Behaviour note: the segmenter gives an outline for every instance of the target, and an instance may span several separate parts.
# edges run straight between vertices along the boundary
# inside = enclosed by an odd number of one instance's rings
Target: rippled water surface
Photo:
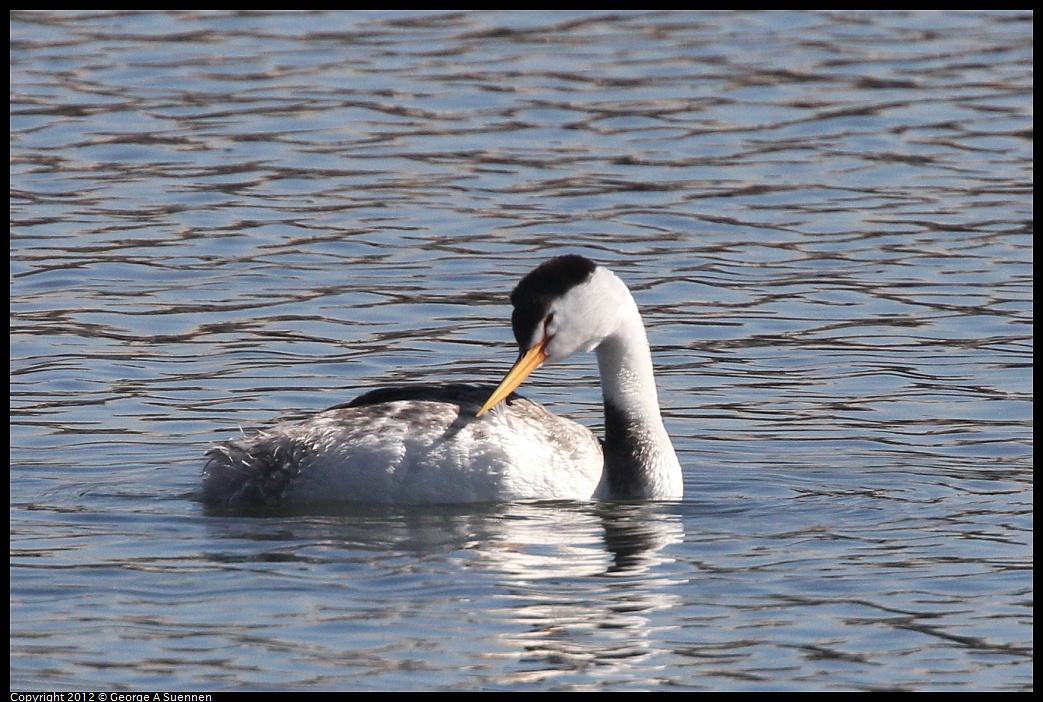
[[[1033,15],[1025,13],[459,13],[14,13],[11,17],[11,688],[32,690],[129,689],[1025,690],[1032,688],[1032,193]],[[507,294],[519,277],[547,256],[578,251],[610,266],[630,284],[646,316],[666,419],[686,473],[686,498],[678,504],[523,504],[248,517],[208,514],[194,498],[206,446],[249,427],[336,404],[382,382],[496,381],[514,359]],[[599,431],[602,417],[595,362],[586,356],[537,372],[525,394]]]

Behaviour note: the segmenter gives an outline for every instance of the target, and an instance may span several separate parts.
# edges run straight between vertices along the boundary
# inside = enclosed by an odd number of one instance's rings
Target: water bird
[[[547,260],[524,277],[511,294],[513,332],[521,353],[498,387],[460,384],[382,387],[296,423],[289,422],[210,448],[203,474],[202,501],[227,506],[312,506],[325,503],[440,504],[533,500],[648,499],[674,500],[683,497],[682,470],[661,416],[649,344],[637,305],[624,282],[608,269],[580,255],[565,255]],[[600,441],[589,429],[513,392],[539,366],[561,360],[581,351],[596,353],[605,410],[605,440]]]

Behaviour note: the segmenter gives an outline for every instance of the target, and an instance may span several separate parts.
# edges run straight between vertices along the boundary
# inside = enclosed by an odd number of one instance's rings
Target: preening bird
[[[210,504],[307,506],[333,503],[438,504],[524,500],[679,499],[683,493],[682,471],[660,413],[650,350],[638,307],[626,285],[611,271],[579,255],[565,255],[548,260],[524,277],[511,294],[513,330],[521,356],[498,386],[448,385],[390,387],[378,389],[298,423],[286,423],[210,448],[203,474],[202,499]],[[600,442],[590,430],[513,393],[541,364],[557,362],[579,351],[593,351],[597,358],[604,401],[605,438]]]

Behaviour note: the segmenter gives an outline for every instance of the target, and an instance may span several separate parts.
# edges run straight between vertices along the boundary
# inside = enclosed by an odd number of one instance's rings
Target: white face
[[[547,362],[558,361],[580,351],[594,351],[604,339],[617,331],[624,306],[634,306],[633,300],[624,284],[609,270],[598,267],[587,282],[573,288],[550,305],[549,312],[537,330],[533,345],[544,338],[552,338],[546,347]]]

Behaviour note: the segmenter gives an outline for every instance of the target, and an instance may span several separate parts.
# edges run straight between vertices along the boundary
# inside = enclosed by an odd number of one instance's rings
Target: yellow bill
[[[547,356],[545,348],[550,339],[546,338],[528,350],[514,365],[476,415],[478,418],[511,394],[530,374],[542,365]]]

